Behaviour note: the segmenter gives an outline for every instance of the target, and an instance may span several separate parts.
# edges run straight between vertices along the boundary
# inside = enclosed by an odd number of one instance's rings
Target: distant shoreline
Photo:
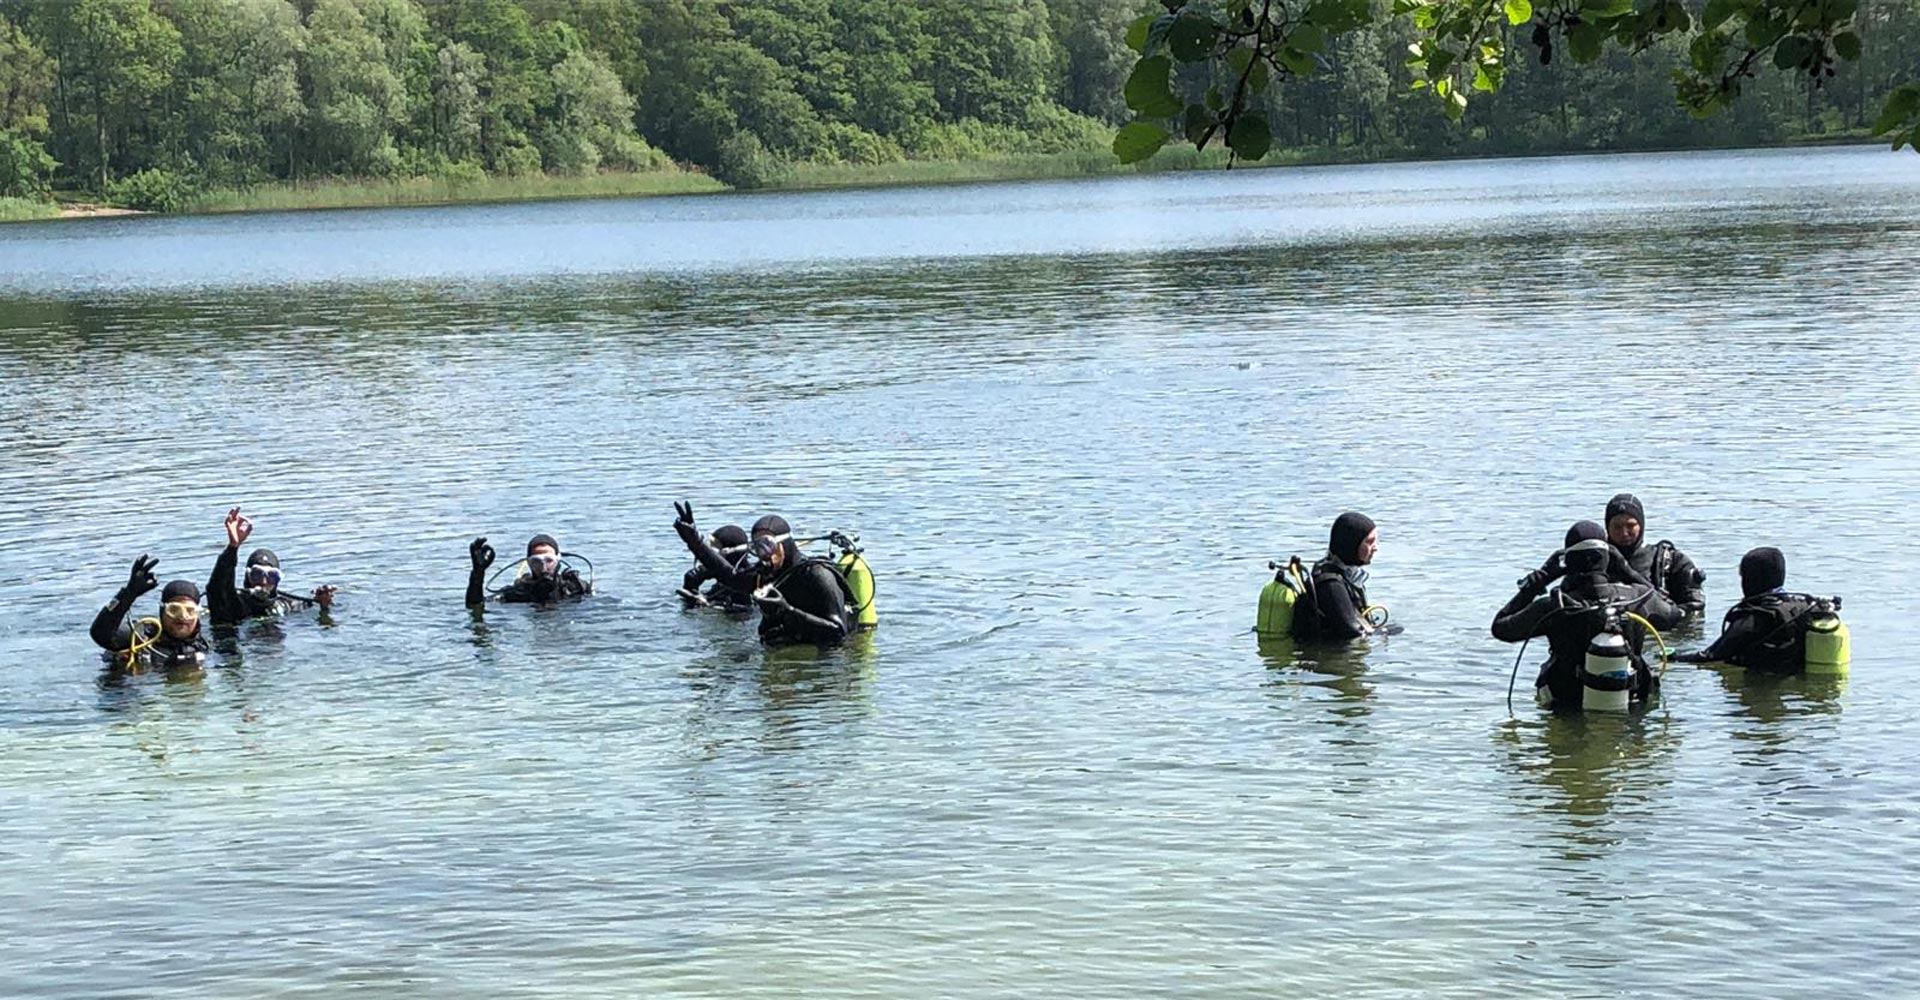
[[[480,179],[414,178],[396,180],[344,179],[214,190],[197,195],[182,212],[147,212],[89,202],[44,202],[0,198],[0,221],[45,221],[143,215],[193,215],[393,207],[419,207],[706,194],[746,194],[1045,180],[1224,169],[1228,164],[1224,151],[1168,148],[1144,164],[1122,165],[1106,149],[957,161],[907,161],[870,165],[795,164],[781,181],[752,191],[732,188],[699,172],[681,170],[574,177],[485,177]],[[1767,146],[1688,146],[1607,150],[1566,150],[1521,154],[1370,154],[1354,149],[1314,149],[1283,151],[1260,162],[1235,164],[1235,169],[1481,159],[1517,159],[1564,156],[1755,149],[1786,149],[1844,145],[1881,145],[1880,140],[1844,135],[1804,139]]]

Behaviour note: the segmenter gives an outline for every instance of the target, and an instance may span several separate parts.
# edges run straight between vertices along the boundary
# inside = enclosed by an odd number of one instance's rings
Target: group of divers
[[[1603,524],[1582,519],[1566,531],[1563,546],[1518,582],[1516,593],[1492,619],[1492,635],[1510,644],[1545,638],[1549,653],[1534,682],[1538,702],[1556,710],[1623,711],[1657,699],[1661,677],[1646,652],[1649,638],[1661,662],[1723,662],[1766,673],[1845,673],[1850,655],[1848,631],[1838,616],[1841,599],[1787,591],[1786,559],[1776,547],[1748,551],[1738,565],[1743,597],[1725,613],[1720,634],[1705,649],[1670,652],[1661,634],[1704,612],[1704,573],[1669,540],[1646,544],[1644,506],[1625,492],[1607,502]],[[769,646],[834,645],[877,625],[873,576],[856,538],[839,532],[797,539],[785,518],[768,514],[746,529],[731,524],[707,534],[696,526],[691,504],[676,503],[674,529],[694,560],[677,592],[688,607],[759,616],[758,637]],[[114,669],[132,673],[200,669],[212,649],[206,625],[231,628],[251,619],[280,617],[315,609],[324,617],[332,607],[336,589],[325,585],[303,595],[283,590],[279,558],[265,547],[251,552],[238,587],[239,551],[253,530],[237,506],[225,518],[227,545],[217,558],[204,592],[190,580],[175,579],[163,587],[157,617],[128,620],[135,602],[158,585],[151,556],[136,558],[127,582],[97,615],[90,632]],[[1379,532],[1370,517],[1349,511],[1333,522],[1326,554],[1308,566],[1297,557],[1272,565],[1276,575],[1261,591],[1255,631],[1264,638],[1284,637],[1298,643],[1343,643],[1401,630],[1365,593]],[[485,537],[472,541],[465,603],[476,610],[489,602],[547,604],[579,600],[593,593],[591,560],[563,550],[553,535],[537,534],[528,541],[524,558],[492,572],[497,555]],[[828,555],[809,553],[803,546],[827,542]]]

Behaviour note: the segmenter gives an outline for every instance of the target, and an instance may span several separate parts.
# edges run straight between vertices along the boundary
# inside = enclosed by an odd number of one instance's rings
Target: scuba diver
[[[852,590],[846,578],[830,559],[805,557],[792,537],[789,524],[776,514],[762,517],[751,526],[750,561],[731,562],[712,546],[695,525],[691,503],[676,503],[675,530],[698,562],[722,586],[751,596],[761,613],[758,637],[767,645],[815,644],[824,646],[838,644],[855,630],[856,614]]]
[[[525,558],[517,565],[519,570],[511,583],[493,592],[494,597],[505,603],[549,603],[580,598],[592,593],[591,579],[583,579],[567,561],[556,540],[548,534],[536,534],[527,544]],[[470,545],[471,572],[465,596],[466,606],[479,607],[484,605],[488,595],[484,580],[485,571],[495,562],[495,552],[484,537],[478,537]]]
[[[201,627],[200,589],[189,580],[173,580],[163,587],[159,617],[126,622],[126,617],[136,599],[159,586],[153,571],[158,561],[144,554],[134,561],[127,583],[97,615],[90,628],[90,638],[108,654],[114,667],[140,673],[156,667],[166,670],[194,669],[203,665],[210,647]]]
[[[275,617],[319,607],[323,613],[331,608],[335,590],[332,586],[317,587],[310,597],[282,592],[279,588],[282,577],[279,559],[270,549],[258,548],[248,556],[243,589],[235,589],[234,582],[239,548],[250,536],[253,526],[249,519],[241,516],[239,506],[229,510],[225,523],[228,544],[217,559],[206,589],[208,612],[213,625],[232,625],[255,617]]]
[[[1610,499],[1605,508],[1606,539],[1624,555],[1635,572],[1688,615],[1704,613],[1705,603],[1702,588],[1705,576],[1688,557],[1665,539],[1648,546],[1644,542],[1645,515],[1641,501],[1631,493],[1620,493]]]
[[[1610,555],[1606,531],[1592,521],[1577,522],[1564,537],[1565,548],[1546,566],[1522,579],[1517,594],[1498,612],[1491,625],[1492,637],[1510,643],[1546,636],[1551,650],[1534,683],[1540,700],[1556,709],[1577,708],[1583,704],[1583,665],[1594,638],[1614,627],[1620,628],[1633,664],[1627,700],[1644,703],[1657,693],[1658,684],[1641,651],[1647,631],[1626,614],[1638,615],[1657,629],[1671,628],[1684,620],[1685,614],[1651,585],[1615,582],[1608,574]],[[1560,584],[1548,593],[1547,584],[1558,575]]]
[[[1375,626],[1365,616],[1369,607],[1364,587],[1368,577],[1367,566],[1372,562],[1378,546],[1377,526],[1369,517],[1356,512],[1340,514],[1332,525],[1327,555],[1313,565],[1309,574],[1310,593],[1295,612],[1291,630],[1294,637],[1303,640],[1349,640],[1381,631],[1393,631],[1398,627]]]
[[[1776,547],[1758,547],[1745,554],[1738,566],[1744,597],[1725,613],[1722,634],[1704,649],[1674,655],[1675,661],[1695,663],[1724,662],[1766,672],[1791,673],[1802,671],[1805,659],[1804,632],[1796,627],[1820,600],[1812,596],[1786,592],[1786,558]]]
[[[697,562],[684,575],[679,595],[689,607],[711,607],[730,612],[751,612],[755,606],[751,593],[736,590],[717,580],[703,595],[700,588],[704,584],[717,578],[705,565]],[[737,572],[749,568],[751,551],[750,539],[746,530],[736,525],[726,525],[706,537],[707,544]]]

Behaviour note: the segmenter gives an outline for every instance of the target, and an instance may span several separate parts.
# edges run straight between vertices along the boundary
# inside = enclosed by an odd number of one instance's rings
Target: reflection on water
[[[1610,816],[1619,806],[1657,801],[1670,780],[1669,770],[1680,739],[1680,730],[1658,708],[1628,713],[1544,713],[1537,719],[1512,719],[1495,729],[1496,744],[1505,751],[1505,766],[1534,785],[1515,789],[1523,797],[1564,818],[1566,841],[1561,856],[1574,861],[1598,857],[1624,839]]]
[[[1375,692],[1368,680],[1365,659],[1369,642],[1300,644],[1289,638],[1263,637],[1257,639],[1259,654],[1273,674],[1267,685],[1282,689],[1292,686],[1309,686],[1334,693],[1337,697],[1328,707],[1335,724],[1344,725],[1361,723],[1371,711],[1369,701]]]
[[[1831,150],[1287,171],[976,189],[132,222],[0,230],[0,590],[0,856],[8,995],[173,997],[363,992],[370,981],[429,996],[1410,996],[1903,994],[1920,969],[1920,934],[1893,920],[1920,886],[1913,812],[1920,704],[1897,652],[1918,640],[1885,539],[1920,535],[1920,369],[1910,363],[1920,159]],[[1709,573],[1708,600],[1727,602],[1742,551],[1778,544],[1809,589],[1846,591],[1858,652],[1845,690],[1676,668],[1652,713],[1587,720],[1501,704],[1513,654],[1484,625],[1565,529],[1625,488],[1647,501],[1650,537],[1671,537]],[[762,649],[750,620],[683,611],[671,502],[686,499],[714,526],[779,511],[801,532],[858,531],[879,580],[881,629],[837,651]],[[343,585],[332,628],[305,616],[250,627],[198,678],[102,677],[85,625],[142,551],[169,576],[204,578],[235,502],[301,578]],[[1380,642],[1301,650],[1248,637],[1266,556],[1317,550],[1343,509],[1364,509],[1383,529],[1370,591],[1408,631]],[[565,608],[462,607],[470,539],[532,524],[595,562],[595,596]]]

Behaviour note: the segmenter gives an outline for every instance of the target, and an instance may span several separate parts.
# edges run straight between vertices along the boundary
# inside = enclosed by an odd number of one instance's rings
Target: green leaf
[[[1310,55],[1291,48],[1283,48],[1278,52],[1277,56],[1282,65],[1296,76],[1303,77],[1309,76],[1316,69],[1316,64]]]
[[[1862,47],[1860,37],[1856,32],[1841,32],[1833,37],[1833,46],[1836,54],[1841,58],[1850,62],[1857,61],[1860,57]]]
[[[1124,93],[1127,106],[1144,117],[1159,118],[1170,117],[1180,113],[1183,106],[1171,93],[1170,83],[1171,61],[1166,55],[1145,57],[1138,61],[1125,84]]]
[[[1758,49],[1763,49],[1774,44],[1785,33],[1785,29],[1768,17],[1752,17],[1746,24],[1744,35],[1749,46]]]
[[[1122,163],[1136,163],[1149,158],[1159,151],[1170,136],[1167,130],[1153,123],[1136,121],[1121,127],[1116,134],[1112,144],[1112,151]]]
[[[1792,69],[1804,66],[1816,51],[1816,44],[1810,39],[1795,34],[1781,39],[1775,48],[1773,60],[1775,67],[1781,69]]]
[[[1504,9],[1509,25],[1520,25],[1531,21],[1533,16],[1533,9],[1530,0],[1505,0]]]
[[[1203,61],[1210,55],[1217,36],[1217,30],[1214,24],[1206,18],[1192,14],[1183,14],[1175,22],[1167,36],[1169,50],[1175,59],[1188,63]]]
[[[1322,52],[1325,42],[1325,36],[1320,28],[1312,24],[1301,24],[1287,37],[1287,45],[1300,51],[1308,53]]]
[[[1701,27],[1702,31],[1712,31],[1727,21],[1738,9],[1740,5],[1739,0],[1708,0],[1703,12]]]
[[[1265,91],[1271,81],[1271,73],[1265,60],[1253,63],[1247,75],[1247,85],[1252,93],[1259,94]]]
[[[1474,89],[1484,92],[1493,92],[1498,86],[1492,75],[1489,74],[1487,65],[1479,65],[1476,69],[1472,85]]]
[[[1228,134],[1228,145],[1239,158],[1250,160],[1258,160],[1263,158],[1271,147],[1272,137],[1269,125],[1264,115],[1247,113],[1234,122]]]
[[[1920,111],[1920,85],[1908,84],[1895,89],[1889,96],[1872,128],[1872,134],[1881,135],[1902,127]]]
[[[1463,92],[1456,90],[1447,95],[1448,101],[1444,108],[1446,114],[1449,119],[1457,122],[1462,118],[1469,102]]]
[[[1133,50],[1144,55],[1147,49],[1149,31],[1158,15],[1148,14],[1140,17],[1131,22],[1125,34],[1125,44]]]
[[[1577,63],[1589,63],[1599,59],[1602,53],[1604,38],[1598,27],[1589,20],[1567,29],[1567,38],[1570,50]]]
[[[1226,63],[1231,73],[1238,75],[1246,72],[1255,55],[1254,50],[1247,48],[1236,48],[1228,52],[1226,59]]]
[[[1197,148],[1202,148],[1218,121],[1216,116],[1200,105],[1195,104],[1188,107],[1185,114],[1183,126],[1183,134],[1186,140]]]
[[[1426,75],[1430,78],[1437,78],[1447,75],[1456,58],[1454,53],[1446,49],[1437,49],[1428,58],[1426,64]]]

